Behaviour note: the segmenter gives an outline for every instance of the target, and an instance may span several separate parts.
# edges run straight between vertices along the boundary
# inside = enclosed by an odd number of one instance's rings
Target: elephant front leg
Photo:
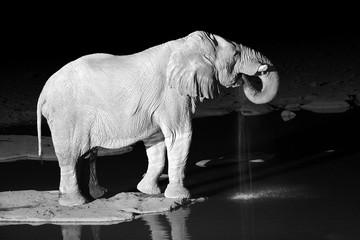
[[[90,153],[90,160],[89,158],[90,164],[90,170],[89,187],[89,191],[91,196],[95,199],[97,199],[103,196],[107,191],[107,189],[99,185],[97,176],[96,163],[97,154],[98,150],[97,149],[93,149]]]
[[[183,183],[185,172],[185,168],[190,146],[192,133],[190,132],[183,133],[178,133],[174,136],[172,134],[165,138],[165,141],[168,152],[168,167],[169,183],[165,191],[165,197],[170,198],[186,198],[190,197],[189,191],[184,187]]]
[[[157,194],[161,193],[160,189],[158,186],[158,179],[164,169],[166,149],[163,134],[160,132],[153,135],[149,139],[144,139],[144,143],[148,159],[148,166],[147,171],[143,178],[137,186],[137,189],[142,192],[148,194]]]

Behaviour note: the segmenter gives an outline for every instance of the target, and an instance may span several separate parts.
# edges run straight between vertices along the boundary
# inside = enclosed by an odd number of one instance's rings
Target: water
[[[26,225],[0,226],[0,239],[194,239],[360,239],[360,193],[359,164],[360,152],[358,141],[360,134],[360,113],[354,110],[343,114],[322,115],[305,112],[298,112],[296,118],[288,122],[283,122],[279,113],[274,112],[263,116],[244,117],[237,114],[204,119],[194,120],[194,138],[188,165],[186,183],[194,197],[208,197],[206,201],[193,204],[169,213],[141,216],[132,221],[111,225],[70,225],[64,226],[48,224],[36,226]],[[56,162],[50,162],[20,161],[0,164],[0,191],[33,189],[40,190],[53,190],[58,188],[59,170]],[[99,181],[112,192],[134,191],[137,183],[146,169],[146,157],[142,146],[138,144],[133,152],[118,156],[101,158],[98,162]],[[196,163],[204,159],[215,159],[208,162],[205,167],[197,167]],[[166,180],[162,180],[161,185],[162,190],[166,185]],[[239,145],[246,150],[240,152]],[[239,130],[239,125],[246,128]]]
[[[246,124],[247,124],[246,119],[242,114],[238,114],[238,126],[239,132],[238,136],[239,140],[239,164],[238,162],[239,168],[239,193],[237,197],[241,197],[245,199],[251,198],[253,189],[252,188],[252,176],[251,163],[249,153],[249,138],[247,129]]]

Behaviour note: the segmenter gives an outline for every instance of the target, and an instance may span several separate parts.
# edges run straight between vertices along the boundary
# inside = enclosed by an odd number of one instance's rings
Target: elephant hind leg
[[[143,178],[137,186],[137,189],[142,192],[148,194],[157,194],[161,193],[160,189],[157,182],[159,177],[161,174],[165,166],[166,150],[163,132],[159,132],[144,140],[143,141],[145,146],[148,159],[148,166],[147,171]]]
[[[80,205],[86,203],[86,199],[82,195],[80,191],[79,185],[79,181],[77,171],[79,156],[79,151],[77,151],[77,145],[70,142],[69,132],[64,130],[66,126],[57,126],[55,129],[54,125],[50,126],[52,132],[52,136],[55,152],[58,159],[59,164],[60,168],[60,184],[59,189],[60,193],[59,200],[59,204],[65,206],[71,206]]]
[[[77,173],[75,164],[71,165],[66,165],[64,166],[60,165],[60,183],[59,192],[60,190],[59,204],[63,206],[70,206],[81,205],[87,202],[85,198],[82,195],[79,189]]]
[[[90,164],[90,168],[89,187],[89,192],[92,198],[97,199],[103,196],[107,191],[107,189],[99,185],[97,175],[96,165],[96,161],[98,149],[95,148],[95,149],[90,150],[90,160],[89,158]]]

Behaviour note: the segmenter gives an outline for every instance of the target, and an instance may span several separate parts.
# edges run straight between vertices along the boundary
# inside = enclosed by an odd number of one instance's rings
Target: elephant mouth
[[[260,91],[262,87],[262,82],[260,78],[258,77],[262,74],[256,75],[250,75],[242,74],[241,79],[241,85],[245,85],[246,82],[251,82],[252,87],[258,91]]]
[[[244,75],[240,73],[236,75],[235,75],[231,82],[230,82],[229,86],[226,87],[230,87],[234,88],[242,86],[244,84],[244,80],[242,79],[242,75]]]
[[[276,72],[276,70],[274,66],[268,66],[266,70],[264,71],[258,71],[253,75],[247,75],[243,73],[239,73],[235,75],[228,85],[226,86],[227,88],[231,87],[234,88],[242,86],[246,83],[245,82],[250,80],[255,86],[258,85],[259,85],[257,88],[261,89],[262,82],[260,78],[260,76],[266,75],[267,74],[271,72]]]

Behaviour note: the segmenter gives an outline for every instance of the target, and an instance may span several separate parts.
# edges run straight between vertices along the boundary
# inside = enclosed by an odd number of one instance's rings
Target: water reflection
[[[151,239],[156,240],[158,239],[163,240],[183,240],[190,239],[188,233],[186,223],[187,218],[188,220],[189,212],[189,208],[181,208],[176,211],[170,212],[163,215],[146,215],[142,217],[142,218],[150,228],[151,235]]]
[[[187,207],[183,207],[173,211],[161,214],[147,215],[141,216],[141,218],[149,228],[150,232],[150,239],[155,240],[186,240],[190,239],[187,228],[186,223],[191,210]],[[82,231],[83,225],[62,225],[61,229],[63,240],[80,240],[82,236]],[[97,240],[101,240],[101,225],[91,225],[91,231],[92,239]]]
[[[250,202],[242,202],[240,206],[240,231],[241,239],[255,239],[254,215],[253,208],[253,204]]]
[[[79,240],[81,239],[81,235],[82,225],[62,225],[61,228],[63,239],[64,240]]]

